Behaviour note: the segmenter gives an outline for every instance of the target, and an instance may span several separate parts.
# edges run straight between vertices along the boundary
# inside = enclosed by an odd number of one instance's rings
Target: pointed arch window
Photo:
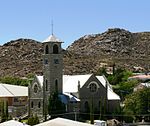
[[[45,88],[47,92],[48,90],[48,80],[46,80],[45,83]]]
[[[58,80],[56,78],[55,83],[55,91],[58,92]]]
[[[38,103],[38,108],[42,107],[41,106],[41,102]]]
[[[53,54],[58,54],[59,48],[58,50],[58,45],[54,44],[53,49]]]
[[[33,108],[34,104],[32,100],[31,104],[31,108]]]
[[[97,88],[97,85],[95,83],[91,83],[89,86],[91,92],[96,92]]]
[[[45,54],[49,54],[49,49],[48,45],[46,45],[45,50]]]
[[[85,112],[89,112],[90,108],[89,107],[88,101],[85,101],[84,105],[85,111]]]

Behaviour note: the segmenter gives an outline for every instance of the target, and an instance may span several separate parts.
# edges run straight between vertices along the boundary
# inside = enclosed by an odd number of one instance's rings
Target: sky
[[[63,48],[67,48],[72,43],[76,40],[85,35],[102,33],[106,31],[110,28],[122,28],[127,30],[131,32],[139,32],[150,31],[150,0],[0,0],[0,46],[7,42],[21,38],[27,38],[36,40],[41,42],[47,38],[52,32],[52,27],[51,23],[53,19],[53,32],[57,37],[63,41]]]

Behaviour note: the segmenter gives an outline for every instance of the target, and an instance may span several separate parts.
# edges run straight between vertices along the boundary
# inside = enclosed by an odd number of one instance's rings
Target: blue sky
[[[54,34],[59,38],[64,41],[63,48],[65,48],[71,44],[74,41],[83,36],[87,34],[92,34],[105,32],[109,28],[123,28],[132,32],[150,31],[150,0],[1,0],[0,3],[0,45],[2,45],[10,40],[14,40],[20,38],[29,38],[37,40],[42,41],[46,38],[51,34],[51,20],[53,20],[54,26]]]

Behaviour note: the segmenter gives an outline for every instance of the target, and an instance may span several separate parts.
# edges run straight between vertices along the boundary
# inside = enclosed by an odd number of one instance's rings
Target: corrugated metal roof
[[[63,92],[73,93],[74,92],[78,92],[78,84],[80,84],[80,88],[82,88],[82,87],[85,83],[91,76],[93,74],[89,74],[85,75],[63,75]]]
[[[0,123],[0,126],[30,126],[28,125],[14,120],[10,120],[2,123]]]
[[[86,82],[92,75],[93,74],[88,74],[86,75],[63,75],[63,93],[73,93],[78,92],[78,84],[80,84],[80,87],[81,89]],[[114,92],[113,91],[111,86],[107,80],[104,76],[96,76],[96,78],[100,81],[102,85],[106,88],[106,82],[108,85],[108,90],[107,92],[108,100],[120,100],[120,97]],[[43,86],[43,76],[37,76],[37,77],[40,82],[41,86]]]
[[[12,97],[16,96],[14,97],[24,96],[28,96],[28,87],[22,86],[13,85],[5,84],[0,83],[0,97]]]
[[[111,86],[107,80],[105,76],[96,76],[98,80],[102,83],[102,84],[106,89],[106,82],[108,87],[107,92],[107,96],[108,100],[120,100],[119,94],[118,96],[113,90]]]
[[[118,95],[110,89],[108,87],[107,94],[108,100],[120,100],[120,99],[119,95]]]
[[[43,76],[37,76],[36,74],[36,77],[38,80],[41,86],[42,88],[43,86]]]
[[[53,35],[51,35],[46,39],[42,42],[62,42],[62,41],[52,34]]]
[[[37,126],[93,126],[93,125],[81,122],[71,120],[62,118],[57,118],[50,120],[40,124],[34,125]]]

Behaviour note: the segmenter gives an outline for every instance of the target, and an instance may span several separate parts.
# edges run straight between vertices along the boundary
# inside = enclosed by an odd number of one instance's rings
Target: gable
[[[30,91],[29,89],[30,93],[29,94],[31,98],[41,98],[43,94],[43,88],[41,87],[41,83],[39,79],[39,76],[36,75],[33,80],[29,87]],[[43,77],[42,75],[41,78]]]
[[[78,86],[80,83],[80,87],[83,87],[84,85],[91,76],[93,74],[90,74],[86,75],[63,75],[63,92],[73,92],[71,93],[76,92],[78,92]]]

